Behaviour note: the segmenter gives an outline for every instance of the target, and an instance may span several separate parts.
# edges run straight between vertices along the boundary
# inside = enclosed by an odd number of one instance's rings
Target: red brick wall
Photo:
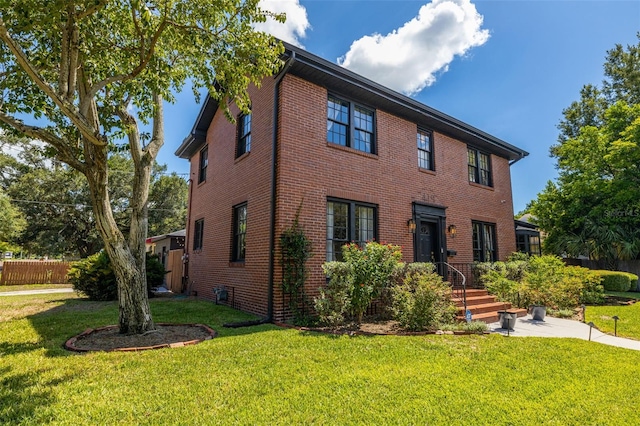
[[[224,286],[228,289],[229,302],[243,310],[262,315],[267,314],[267,296],[269,248],[272,129],[273,79],[266,78],[260,91],[251,87],[252,110],[251,151],[236,160],[235,155],[237,126],[227,121],[222,111],[218,110],[207,132],[208,156],[207,181],[198,185],[199,152],[191,158],[191,177],[193,184],[188,228],[187,249],[189,256],[189,289],[200,297],[214,299],[214,287]],[[233,206],[247,202],[246,258],[244,263],[231,263]],[[204,218],[203,250],[193,252],[193,239],[194,221]],[[234,116],[240,111],[233,105],[231,109]]]
[[[494,188],[489,188],[469,183],[467,173],[467,144],[438,133],[434,133],[434,150],[435,172],[420,170],[418,166],[416,139],[417,124],[376,109],[377,156],[326,143],[327,89],[288,74],[281,83],[277,194],[276,237],[292,222],[299,205],[303,202],[300,222],[313,244],[314,255],[309,262],[308,294],[314,295],[325,282],[321,267],[326,255],[326,199],[332,197],[377,204],[379,240],[403,246],[405,261],[413,261],[413,235],[407,230],[407,220],[412,217],[412,202],[446,206],[446,225],[456,224],[456,237],[447,236],[447,247],[458,252],[449,262],[472,262],[472,220],[496,223],[499,257],[503,258],[515,250],[515,239],[509,165],[506,159],[492,155],[491,160]],[[206,183],[193,186],[187,246],[190,256],[190,278],[199,296],[213,298],[213,287],[221,285],[234,289],[236,302],[240,309],[263,315],[267,312],[267,294],[269,247],[270,180],[272,129],[273,78],[266,78],[260,91],[252,89],[253,122],[251,153],[238,160],[234,159],[236,127],[228,122],[219,110],[208,131],[209,163]],[[246,263],[240,267],[230,263],[233,206],[246,201],[248,205]],[[275,254],[274,307],[276,319],[281,319],[285,303],[280,287],[281,272],[278,253]],[[193,222],[205,217],[203,251],[193,254]],[[192,179],[197,182],[199,154],[191,159]]]
[[[491,160],[494,188],[468,183],[467,144],[438,133],[434,135],[435,172],[419,170],[416,142],[417,124],[397,117],[381,110],[376,110],[377,156],[326,143],[326,122],[327,90],[289,74],[283,81],[280,118],[281,126],[278,190],[278,233],[291,223],[298,205],[304,199],[300,222],[313,242],[314,255],[309,262],[310,272],[307,289],[312,295],[326,282],[320,267],[325,260],[326,230],[326,197],[333,197],[378,204],[379,241],[402,245],[405,261],[413,261],[413,235],[407,230],[407,220],[412,217],[412,202],[418,202],[446,206],[447,224],[455,224],[457,229],[456,237],[447,236],[447,248],[457,250],[457,256],[449,258],[449,262],[469,262],[473,261],[472,244],[472,220],[495,223],[499,257],[504,258],[515,250],[515,239],[509,165],[507,159],[492,155]]]

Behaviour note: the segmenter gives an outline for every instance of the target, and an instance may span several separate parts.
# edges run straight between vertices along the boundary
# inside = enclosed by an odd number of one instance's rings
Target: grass
[[[640,340],[640,301],[631,305],[611,306],[588,306],[586,309],[586,322],[592,322],[602,331],[610,334],[614,334],[615,326],[614,316],[618,316],[617,327],[617,336],[624,337]],[[622,293],[618,292],[614,293],[607,292],[607,295],[615,295],[621,297],[636,299],[640,299],[640,294],[634,292]]]
[[[269,325],[227,330],[220,325],[224,322],[246,320],[252,317],[205,301],[152,299],[153,318],[159,322],[205,322],[220,332],[218,338],[189,347],[132,353],[93,353],[82,355],[68,353],[60,346],[67,338],[88,328],[117,322],[117,306],[110,302],[89,302],[72,294],[41,296],[13,296],[0,298],[0,312],[8,312],[0,323],[0,424],[147,424],[151,425],[174,424],[492,424],[622,425],[640,423],[640,413],[635,406],[640,389],[640,352],[575,339],[509,338],[500,335],[442,336],[336,336],[279,328]]]
[[[29,290],[49,289],[54,288],[72,288],[72,284],[30,284],[26,285],[0,285],[0,293],[5,292]]]

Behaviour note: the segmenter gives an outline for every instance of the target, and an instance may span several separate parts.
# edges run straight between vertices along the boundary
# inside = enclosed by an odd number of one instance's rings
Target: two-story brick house
[[[265,78],[260,89],[251,87],[252,114],[245,115],[232,108],[238,119],[235,125],[227,120],[215,101],[207,98],[190,134],[175,153],[191,162],[191,181],[186,248],[188,255],[188,291],[213,300],[215,288],[225,287],[227,301],[240,309],[281,320],[287,307],[281,289],[278,238],[284,229],[290,226],[301,203],[300,223],[313,244],[313,256],[308,264],[310,272],[306,289],[312,295],[326,282],[320,265],[340,256],[340,248],[345,242],[375,240],[402,245],[405,261],[447,261],[457,264],[504,258],[516,249],[510,175],[510,166],[528,153],[480,130],[298,48],[286,44],[285,64],[278,76]]]

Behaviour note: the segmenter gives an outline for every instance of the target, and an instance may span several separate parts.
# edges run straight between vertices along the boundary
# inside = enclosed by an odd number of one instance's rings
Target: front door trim
[[[436,242],[436,250],[434,250],[438,255],[435,260],[438,262],[446,262],[447,258],[446,237],[445,231],[446,227],[446,207],[437,205],[414,202],[412,206],[413,214],[413,218],[416,223],[416,232],[414,235],[414,262],[417,262],[419,257],[420,231],[421,222],[431,223],[435,225],[437,235]]]

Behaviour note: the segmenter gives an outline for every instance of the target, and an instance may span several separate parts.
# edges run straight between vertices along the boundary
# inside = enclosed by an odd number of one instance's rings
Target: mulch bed
[[[172,324],[162,323],[157,325],[155,331],[140,335],[120,335],[118,325],[113,325],[87,330],[82,333],[67,340],[64,345],[65,349],[77,352],[106,351],[138,351],[165,348],[173,348],[196,344],[211,339],[217,335],[216,331],[203,324]]]
[[[475,332],[461,331],[443,331],[439,330],[421,331],[414,332],[405,330],[400,327],[397,321],[388,320],[390,321],[384,321],[364,322],[360,324],[355,323],[351,323],[340,326],[332,327],[303,327],[297,326],[287,323],[274,323],[278,326],[288,328],[294,328],[303,331],[310,331],[338,335],[392,335],[409,336],[432,335],[438,334],[457,335],[480,334]]]

